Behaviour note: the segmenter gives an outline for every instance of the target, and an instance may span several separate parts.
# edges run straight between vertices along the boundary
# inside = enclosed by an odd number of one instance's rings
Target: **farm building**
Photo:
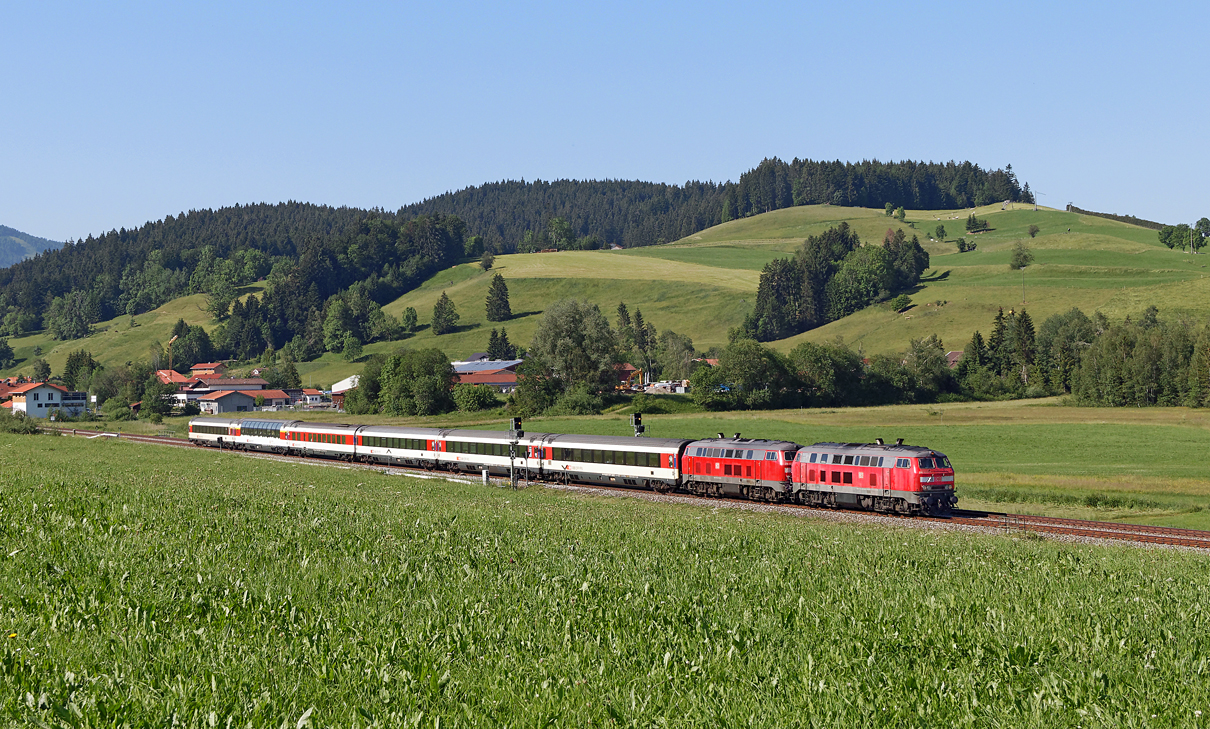
[[[239,412],[252,411],[255,405],[255,396],[251,392],[231,390],[229,391],[221,390],[203,395],[196,400],[201,412],[212,415],[230,412]]]

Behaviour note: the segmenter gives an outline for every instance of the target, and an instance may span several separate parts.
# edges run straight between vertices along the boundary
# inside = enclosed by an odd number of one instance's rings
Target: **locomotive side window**
[[[841,482],[841,472],[837,471],[831,471],[831,479],[832,483],[836,484]]]
[[[848,484],[853,484],[853,474],[850,470],[843,473],[843,483]]]
[[[817,459],[817,454],[815,453],[811,453],[810,456],[810,463],[816,463]]]
[[[844,465],[852,465],[853,463],[854,456],[850,455],[846,455],[844,458]]]
[[[910,468],[910,464],[909,459],[899,458],[896,462],[896,468]]]
[[[773,451],[767,451],[765,457],[766,460],[776,460],[776,453]]]
[[[869,456],[861,456],[859,465],[864,467],[870,465],[869,463],[870,459]]]

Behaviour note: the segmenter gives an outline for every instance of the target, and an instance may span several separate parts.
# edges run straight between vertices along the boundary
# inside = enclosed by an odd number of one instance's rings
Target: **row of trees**
[[[863,246],[857,234],[844,222],[820,235],[809,236],[793,258],[774,260],[765,266],[761,273],[755,305],[743,324],[744,334],[760,341],[782,339],[843,317],[875,302],[886,300],[894,293],[914,286],[929,266],[929,257],[915,236],[908,240],[902,228],[887,231],[882,246]]]
[[[1206,245],[1206,241],[1210,236],[1210,218],[1203,217],[1192,226],[1185,224],[1180,224],[1175,226],[1167,225],[1161,227],[1157,232],[1159,241],[1171,249],[1187,249],[1191,252],[1196,252]]]
[[[991,335],[986,339],[976,330],[955,370],[959,390],[965,397],[986,399],[1070,393],[1078,404],[1105,406],[1185,405],[1195,407],[1210,406],[1210,323],[1188,320],[1162,321],[1155,307],[1149,307],[1139,319],[1112,323],[1098,311],[1090,317],[1077,308],[1048,317],[1037,330],[1027,312],[999,311],[992,323]]]

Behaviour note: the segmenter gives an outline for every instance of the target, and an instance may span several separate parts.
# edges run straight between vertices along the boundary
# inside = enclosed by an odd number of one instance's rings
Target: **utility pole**
[[[522,427],[522,421],[520,417],[513,417],[511,420],[511,427],[509,433],[510,443],[509,447],[510,467],[510,481],[511,487],[515,490],[517,487],[517,480],[515,470],[515,459],[517,455],[516,449],[520,439],[525,436]]]

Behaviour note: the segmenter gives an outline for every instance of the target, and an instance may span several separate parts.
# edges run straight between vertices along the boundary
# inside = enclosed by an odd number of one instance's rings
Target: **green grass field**
[[[356,726],[1203,726],[1210,703],[1207,669],[1210,568],[1202,555],[901,528],[882,528],[529,489],[521,492],[189,450],[174,451],[126,442],[0,435],[0,622],[0,713],[13,725]]]
[[[961,507],[1018,513],[1174,526],[1210,530],[1210,465],[1202,455],[1210,429],[1210,411],[1181,408],[1120,409],[1066,407],[1049,400],[738,413],[646,414],[644,419],[648,436],[695,438],[739,432],[746,436],[789,440],[806,445],[819,441],[871,442],[878,437],[936,448],[948,454],[956,466]],[[258,417],[383,424],[505,429],[508,417],[500,411],[414,419],[322,413],[262,413]],[[602,416],[526,420],[526,431],[630,435],[629,407],[619,407]],[[186,433],[186,418],[170,418],[160,427],[142,421],[119,424],[125,433]],[[70,426],[115,431],[113,423],[80,423]]]

